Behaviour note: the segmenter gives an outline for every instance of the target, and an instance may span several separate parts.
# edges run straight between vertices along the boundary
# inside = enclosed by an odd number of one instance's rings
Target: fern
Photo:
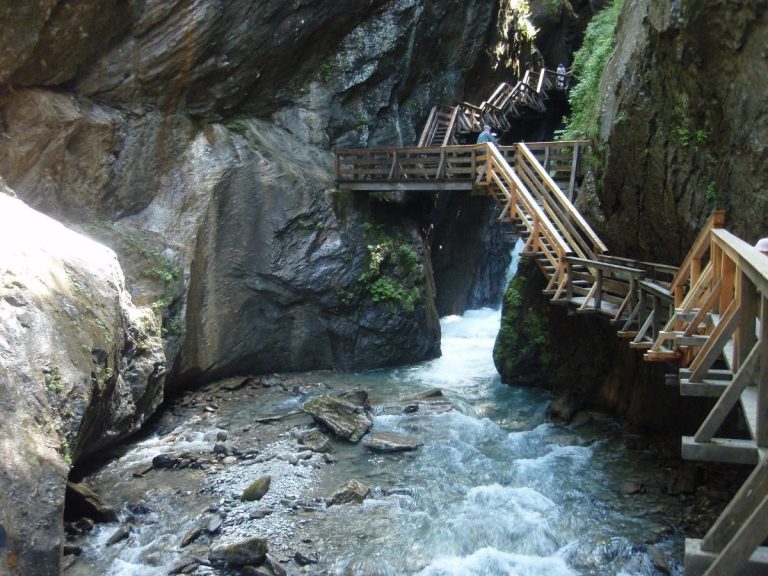
[[[572,69],[574,77],[577,81],[569,93],[569,102],[572,113],[565,120],[565,128],[561,133],[561,138],[566,140],[577,139],[590,139],[597,135],[600,104],[602,99],[599,90],[600,80],[605,66],[615,44],[615,28],[622,1],[616,0],[595,15],[587,27],[583,44],[575,54]]]

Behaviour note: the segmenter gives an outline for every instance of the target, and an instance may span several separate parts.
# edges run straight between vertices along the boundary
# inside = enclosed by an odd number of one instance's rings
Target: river
[[[499,311],[484,309],[442,319],[442,356],[436,360],[401,368],[352,374],[316,373],[284,377],[285,385],[235,391],[236,401],[227,402],[225,390],[197,392],[196,401],[179,403],[120,455],[86,477],[86,481],[122,509],[121,520],[130,527],[129,537],[107,546],[119,523],[101,525],[79,541],[83,551],[67,575],[163,575],[192,554],[204,559],[209,545],[256,535],[267,537],[277,559],[294,573],[434,576],[461,575],[682,574],[682,534],[672,529],[682,513],[679,498],[665,494],[667,444],[649,441],[626,430],[619,422],[600,414],[586,414],[575,428],[548,424],[543,417],[550,397],[545,391],[505,386],[494,369],[491,352],[500,317]],[[432,413],[389,413],[379,408],[373,430],[403,433],[421,438],[425,444],[414,453],[374,454],[359,444],[336,443],[335,463],[327,464],[319,458],[292,464],[283,457],[293,439],[290,428],[306,429],[312,422],[300,413],[281,421],[281,426],[252,424],[257,416],[292,412],[313,394],[353,387],[366,388],[374,406],[385,406],[437,387],[453,402],[454,410]],[[209,453],[223,432],[239,448],[235,457],[196,469],[145,471],[153,456],[168,452]],[[327,507],[321,503],[351,477],[374,487],[364,503]],[[272,490],[257,507],[271,511],[264,519],[236,498],[245,486],[262,473],[273,476]],[[179,548],[183,535],[213,517],[225,518],[219,533],[201,536],[189,548]],[[320,562],[299,568],[290,555],[298,547]],[[202,564],[194,567],[193,574],[229,573]],[[137,501],[151,511],[137,515]],[[245,440],[256,432],[258,446]]]

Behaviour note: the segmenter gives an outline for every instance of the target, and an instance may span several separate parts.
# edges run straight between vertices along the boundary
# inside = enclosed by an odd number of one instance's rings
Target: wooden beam
[[[760,460],[756,444],[753,440],[740,440],[720,438],[713,438],[710,442],[702,443],[697,443],[693,437],[683,436],[681,454],[684,459],[691,460],[714,462],[722,462],[738,464],[755,464]]]
[[[760,506],[764,506],[768,495],[768,459],[764,458],[755,468],[717,520],[702,540],[701,545],[702,550],[709,552],[721,552],[743,527],[745,522]],[[759,544],[768,534],[768,525],[762,525],[765,529],[759,535],[760,539],[755,545]],[[763,509],[763,522],[768,521],[768,510]]]
[[[727,387],[694,436],[696,442],[708,442],[714,435],[731,410],[737,403],[744,389],[753,379],[753,374],[760,358],[760,347],[755,345],[740,369],[735,375],[733,380]]]
[[[701,541],[696,539],[685,539],[685,576],[702,576],[717,557],[716,553],[702,551],[700,548]],[[739,576],[765,576],[768,572],[768,547],[759,547],[752,554],[748,560],[747,564],[743,566]]]

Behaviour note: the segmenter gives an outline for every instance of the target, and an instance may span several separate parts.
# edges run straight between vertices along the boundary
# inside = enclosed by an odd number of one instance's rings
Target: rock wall
[[[114,252],[72,231],[11,197],[10,191],[0,179],[0,354],[0,472],[4,488],[0,513],[0,572],[29,575],[58,574],[61,544],[65,485],[70,466],[77,458],[91,454],[137,430],[163,400],[165,362],[160,335],[159,319],[151,309],[134,307],[124,285],[123,275]]]
[[[728,228],[752,243],[767,233],[768,197],[765,192],[768,100],[765,96],[766,61],[764,54],[768,32],[768,2],[748,2],[624,0],[616,32],[616,47],[601,80],[602,104],[598,146],[600,166],[595,187],[582,198],[591,223],[614,255],[679,264],[713,207],[726,208]],[[593,404],[626,416],[630,422],[655,429],[678,430],[686,423],[679,416],[681,403],[674,388],[664,387],[663,367],[650,365],[615,336],[615,328],[601,320],[572,315],[547,303],[541,295],[537,269],[528,267],[508,289],[504,306],[504,319],[493,358],[505,381],[548,387],[565,393],[572,407]],[[687,398],[684,413],[690,414],[703,408]]]
[[[7,2],[0,2],[0,10],[27,32],[24,41],[4,36],[0,76],[6,82],[0,95],[0,173],[26,202],[115,248],[125,269],[128,286],[136,301],[162,311],[168,368],[177,378],[218,376],[242,370],[290,370],[333,367],[373,367],[438,355],[439,330],[427,283],[422,285],[420,303],[404,314],[366,298],[357,281],[370,259],[361,225],[378,218],[367,202],[350,201],[333,189],[333,166],[328,149],[337,146],[414,143],[432,104],[460,100],[466,73],[483,54],[483,47],[497,13],[494,3],[405,0],[281,3],[238,0],[222,3],[199,0],[152,1],[143,2],[50,2],[18,12]],[[421,270],[430,270],[420,234],[422,213],[401,217],[399,234],[422,259]],[[333,208],[346,204],[344,215]]]
[[[639,354],[616,336],[616,329],[601,316],[574,314],[566,307],[553,305],[542,293],[545,287],[544,277],[531,259],[524,259],[505,293],[502,310],[502,325],[494,347],[494,362],[504,382],[515,385],[540,387],[553,391],[559,396],[549,413],[556,420],[568,421],[579,409],[598,407],[624,417],[633,425],[656,431],[677,431],[685,424],[680,417],[682,401],[677,388],[665,385],[665,365],[645,363]]]
[[[701,225],[715,206],[726,210],[728,229],[751,243],[766,235],[768,218],[767,169],[768,116],[766,43],[768,39],[768,2],[758,0],[735,3],[710,0],[694,2],[626,0],[617,27],[617,46],[600,83],[605,99],[600,126],[600,140],[604,148],[604,171],[597,195],[606,222],[599,230],[612,252],[677,264],[682,260]]]

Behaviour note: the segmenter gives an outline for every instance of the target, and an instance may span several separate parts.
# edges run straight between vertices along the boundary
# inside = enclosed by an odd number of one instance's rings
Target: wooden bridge
[[[686,540],[686,575],[726,576],[768,574],[768,547],[762,546],[768,535],[768,258],[723,228],[724,214],[714,213],[680,267],[609,256],[605,245],[573,206],[573,191],[588,145],[584,142],[550,142],[503,147],[490,144],[403,148],[349,149],[337,150],[336,173],[339,188],[357,191],[432,191],[459,190],[490,196],[499,206],[499,220],[511,223],[525,243],[523,255],[534,259],[547,281],[545,292],[554,304],[570,306],[578,313],[602,314],[617,327],[617,335],[642,352],[647,361],[673,361],[679,364],[679,384],[682,395],[716,397],[716,403],[694,437],[682,439],[682,456],[689,459],[754,465],[754,471],[702,540]],[[716,437],[723,422],[734,411],[746,422],[747,432],[743,438]]]

